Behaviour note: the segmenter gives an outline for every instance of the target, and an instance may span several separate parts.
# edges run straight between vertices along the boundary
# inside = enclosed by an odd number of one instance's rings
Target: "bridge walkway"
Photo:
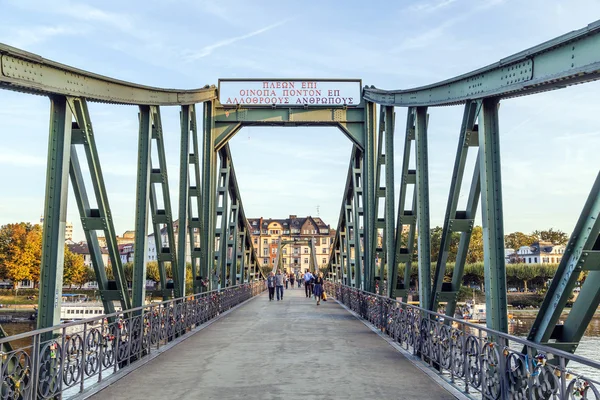
[[[305,298],[304,288],[285,290],[284,300],[269,302],[267,294],[262,294],[91,397],[96,400],[124,398],[133,399],[304,399],[455,399],[452,395],[443,389],[371,330],[332,300],[316,305],[314,299]]]

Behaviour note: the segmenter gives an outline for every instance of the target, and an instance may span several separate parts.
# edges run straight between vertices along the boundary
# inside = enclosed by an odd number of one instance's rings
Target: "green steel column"
[[[238,230],[239,223],[238,221],[239,215],[237,201],[235,197],[232,201],[231,211],[231,215],[230,230],[232,238],[231,255],[231,262],[229,275],[231,280],[231,285],[236,286],[237,272],[238,241],[239,237]],[[229,242],[229,237],[227,239]]]
[[[214,267],[215,239],[215,222],[214,218],[216,207],[215,209],[217,159],[214,144],[214,125],[215,103],[212,101],[204,103],[204,119],[203,134],[202,161],[203,165],[202,172],[202,207],[201,262],[200,268],[202,276],[208,278],[213,283],[212,275]]]
[[[68,190],[68,180],[71,146],[71,129],[72,113],[64,96],[54,96],[50,98],[51,104],[49,139],[47,165],[43,230],[42,253],[40,281],[40,293],[38,306],[39,312],[37,322],[37,329],[44,328],[60,324],[60,307],[62,295],[67,198]],[[49,340],[51,333],[44,338]]]
[[[364,213],[364,225],[363,229],[364,237],[364,257],[365,279],[365,291],[374,292],[375,288],[375,260],[376,256],[375,251],[377,242],[375,204],[376,200],[375,185],[375,179],[377,156],[376,103],[367,102],[365,108],[366,116],[365,139],[363,187]]]
[[[430,224],[429,199],[428,164],[427,125],[427,107],[416,107],[416,114],[415,132],[416,156],[416,177],[417,211],[418,249],[419,302],[421,307],[426,309],[431,295],[431,279]]]
[[[189,136],[191,127],[190,124],[190,105],[183,105],[180,115],[181,132],[180,155],[179,199],[178,240],[177,248],[178,260],[178,271],[173,271],[174,282],[176,289],[175,297],[180,297],[185,294],[186,256],[186,244],[188,231],[187,226],[188,222],[189,198]],[[189,240],[193,243],[193,237]]]
[[[364,198],[364,194],[363,187],[359,187],[359,181],[362,181],[363,170],[362,167],[362,153],[357,151],[354,159],[353,178],[353,199],[349,210],[352,214],[351,220],[352,238],[352,244],[350,250],[350,257],[352,257],[351,250],[354,247],[354,280],[356,288],[363,289],[362,285],[363,283],[362,275],[363,271],[363,261],[360,236],[360,214],[359,210],[360,206],[360,197]]]
[[[199,275],[199,267],[201,250],[200,246],[202,233],[201,219],[202,215],[202,208],[200,184],[201,180],[200,169],[200,159],[198,135],[196,114],[195,105],[190,105],[190,118],[192,141],[192,152],[190,152],[190,163],[193,164],[193,172],[195,180],[195,186],[190,186],[188,216],[188,234],[190,238],[190,247],[192,274],[194,285],[194,294],[207,289],[202,287],[197,279]],[[196,203],[197,213],[194,215],[192,206],[195,198]],[[198,243],[195,242],[198,237]]]
[[[384,115],[385,121],[385,183],[386,187],[385,200],[385,239],[386,249],[385,260],[387,264],[387,295],[391,297],[396,286],[397,276],[397,266],[395,263],[395,242],[394,215],[395,211],[394,207],[395,199],[394,170],[394,133],[395,129],[394,106],[386,106]],[[383,262],[381,268],[383,269],[384,265]],[[383,278],[381,284],[383,286]]]
[[[152,127],[150,106],[140,106],[139,123],[138,160],[138,164],[136,194],[136,207],[133,272],[133,301],[132,306],[136,308],[144,305],[145,295],[147,243],[148,209],[150,193],[151,147]]]
[[[508,328],[506,294],[506,273],[504,249],[503,213],[500,156],[498,112],[499,100],[494,98],[483,99],[482,112],[479,118],[480,171],[481,182],[482,221],[484,245],[484,276],[486,296],[487,327],[503,332],[507,332]]]

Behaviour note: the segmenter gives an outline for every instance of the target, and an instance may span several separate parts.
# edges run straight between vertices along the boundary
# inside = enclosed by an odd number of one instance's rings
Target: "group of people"
[[[277,301],[283,300],[284,285],[287,290],[290,283],[293,290],[295,281],[297,281],[298,287],[300,289],[302,281],[304,284],[306,297],[310,298],[314,295],[317,305],[320,305],[321,298],[326,301],[323,285],[324,283],[322,272],[314,275],[309,271],[296,277],[293,273],[288,274],[282,273],[282,271],[278,269],[277,274],[271,272],[267,278],[267,285],[269,293],[269,301],[273,301],[276,295]]]

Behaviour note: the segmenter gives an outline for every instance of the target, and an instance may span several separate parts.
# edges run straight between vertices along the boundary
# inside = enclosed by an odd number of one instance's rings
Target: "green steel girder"
[[[365,290],[371,292],[375,292],[375,265],[377,237],[376,228],[376,188],[377,148],[376,103],[367,102],[365,106],[365,124],[364,135],[363,170],[361,186],[363,190],[363,199],[364,215],[363,219],[364,253],[364,272],[365,276],[364,285]]]
[[[218,241],[218,249],[215,255],[217,270],[220,274],[221,278],[221,288],[226,287],[227,277],[227,243],[229,235],[229,192],[230,158],[220,150],[220,169],[217,190],[215,219],[218,223],[220,216],[220,226],[216,226],[215,237]]]
[[[173,291],[166,288],[167,277],[166,270],[166,263],[169,262],[175,275],[179,271],[178,266],[173,223],[173,216],[171,204],[167,170],[167,166],[162,125],[159,107],[151,107],[152,121],[152,138],[155,142],[158,159],[158,169],[151,163],[150,209],[156,250],[158,255],[157,260],[159,271],[161,292],[164,300],[168,300]],[[160,183],[160,194],[164,209],[159,209],[158,195],[156,185]],[[163,244],[162,237],[162,230],[163,226],[167,234],[167,241]]]
[[[132,306],[135,308],[143,306],[145,302],[147,247],[148,206],[150,197],[151,179],[151,152],[152,130],[152,117],[153,111],[150,106],[140,106],[139,123],[138,160],[136,194],[136,207],[135,228],[132,295],[133,299]]]
[[[232,198],[232,202],[229,221],[229,235],[227,238],[227,262],[229,265],[229,271],[230,281],[232,286],[236,284],[238,277],[237,268],[239,239],[239,208],[235,198]],[[232,256],[229,258],[229,253]],[[240,278],[240,284],[242,281]]]
[[[40,293],[38,306],[39,310],[37,325],[39,329],[60,324],[60,303],[62,296],[62,290],[64,259],[64,237],[65,233],[69,167],[71,147],[71,126],[72,114],[66,98],[62,96],[54,96],[49,99],[51,104],[50,119],[50,127],[48,151],[44,216],[43,228]],[[48,340],[50,335],[46,335]]]
[[[528,336],[528,340],[549,345],[573,353],[576,349],[600,302],[600,172],[596,179],[565,250],[561,261]],[[582,271],[589,271],[588,275],[572,308],[563,325],[558,324],[559,319]]]
[[[92,73],[52,61],[35,54],[24,51],[4,44],[0,44],[0,84],[6,89],[43,95],[61,95],[85,98],[89,101],[97,101],[118,104],[149,105],[175,105],[201,103],[217,98],[217,90],[214,85],[192,90],[165,89],[141,85],[115,79]]]
[[[415,187],[417,202],[418,251],[419,300],[421,308],[426,308],[431,294],[431,275],[430,226],[429,193],[428,157],[427,136],[427,107],[417,107],[415,113],[415,137],[416,159],[416,187]]]
[[[469,148],[473,146],[478,146],[476,121],[480,106],[480,102],[468,101],[465,106],[459,137],[458,146],[450,187],[439,252],[435,270],[429,310],[437,311],[438,301],[451,301],[455,306],[461,280],[457,280],[457,285],[443,285],[447,259],[449,255],[451,237],[454,232],[468,233],[467,240],[467,246],[474,224],[475,210],[457,211],[458,202]],[[458,269],[453,270],[453,279],[455,274],[461,279],[464,268],[464,259],[457,262]],[[476,180],[480,170],[476,169]]]
[[[202,226],[201,249],[200,275],[207,278],[213,284],[212,274],[214,269],[214,257],[215,245],[214,241],[215,233],[215,223],[214,216],[216,211],[215,206],[215,202],[217,179],[216,175],[217,169],[217,154],[215,148],[215,132],[214,125],[215,101],[204,102],[204,113],[202,157],[203,166],[202,171],[202,217],[201,222]]]
[[[218,150],[223,146],[244,126],[331,126],[338,127],[354,144],[363,150],[365,143],[364,137],[365,123],[365,108],[359,107],[346,109],[340,108],[312,108],[308,109],[300,108],[234,108],[217,105],[214,118],[215,130],[215,149]]]
[[[68,102],[76,122],[73,124],[71,142],[74,151],[76,145],[83,145],[97,207],[97,209],[91,209],[88,196],[76,151],[72,152],[70,172],[74,193],[78,206],[83,227],[99,287],[102,300],[107,313],[114,311],[112,301],[119,300],[123,310],[131,309],[132,305],[122,264],[118,249],[113,221],[101,168],[91,121],[88,110],[86,100],[81,98],[69,98]],[[105,235],[110,264],[112,268],[114,279],[114,288],[107,279],[105,266],[102,260],[101,251],[95,230],[102,230]]]
[[[398,297],[406,298],[410,284],[412,260],[414,249],[414,240],[416,232],[416,187],[416,171],[409,169],[412,144],[415,139],[415,108],[412,107],[407,110],[407,121],[405,131],[405,135],[401,177],[396,228],[394,252],[394,259],[391,279],[392,283],[392,290],[389,295],[393,298]],[[406,201],[408,189],[408,185],[413,185],[413,195],[410,210],[406,210]],[[409,225],[408,238],[406,247],[402,247],[402,236],[404,225]],[[403,277],[403,282],[401,288],[398,279],[398,268],[401,263],[405,265]]]
[[[487,327],[499,331],[507,333],[508,329],[506,294],[506,269],[505,262],[502,195],[498,116],[499,100],[494,98],[483,99],[481,112],[479,116],[479,131],[481,190],[482,216],[482,222],[484,245],[484,277],[486,293],[486,313]]]
[[[385,122],[385,186],[386,190],[385,195],[385,212],[384,217],[385,223],[384,238],[384,245],[385,265],[382,260],[382,267],[387,264],[387,295],[391,297],[396,280],[394,273],[395,270],[397,276],[397,266],[394,262],[395,256],[395,242],[394,215],[395,211],[394,206],[395,194],[394,190],[395,186],[394,175],[394,150],[395,114],[394,107],[389,106],[385,108],[384,116]],[[383,275],[381,281],[383,285]]]
[[[364,260],[362,243],[365,242],[363,234],[364,228],[360,226],[361,219],[364,215],[364,188],[360,185],[363,180],[363,153],[357,151],[355,157],[352,161],[352,200],[349,206],[346,206],[347,212],[347,225],[349,232],[351,238],[348,253],[353,260],[354,283],[355,287],[363,289],[364,275]]]
[[[437,83],[421,87],[404,90],[383,90],[372,87],[364,89],[363,94],[364,99],[383,105],[408,106],[433,106],[458,104],[469,100],[493,97],[506,98],[562,88],[579,83],[600,79],[600,21],[595,21],[584,28],[574,31],[515,54],[483,68]]]

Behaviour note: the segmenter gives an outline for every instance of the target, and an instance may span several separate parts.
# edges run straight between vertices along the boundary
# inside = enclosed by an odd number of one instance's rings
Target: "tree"
[[[159,262],[153,261],[147,263],[146,270],[146,279],[158,282],[160,281],[160,277],[158,263]]]
[[[34,227],[28,223],[17,223],[15,224],[8,224],[0,227],[0,276],[4,279],[9,279],[15,282],[32,279],[31,270],[37,263],[39,271],[39,260],[34,259],[36,252],[27,243],[29,233]]]
[[[568,242],[569,236],[565,233],[560,230],[554,230],[552,227],[547,230],[540,231],[538,230],[532,232],[532,236],[533,236],[538,240],[551,242],[555,245],[563,245]]]
[[[529,246],[537,240],[536,236],[532,235],[528,235],[521,232],[515,232],[505,235],[505,247],[517,251],[520,247],[525,246]]]
[[[40,273],[42,253],[42,227],[39,225],[33,225],[27,234],[24,252],[28,260],[29,260],[28,265],[32,281],[36,284],[40,281]]]
[[[84,259],[81,255],[72,253],[65,244],[63,279],[63,284],[71,286],[74,285],[79,285],[80,287],[87,282],[88,275],[86,267],[84,263]]]
[[[467,253],[466,263],[473,263],[482,262],[484,257],[483,242],[483,231],[481,226],[475,226],[472,231],[471,237]]]

